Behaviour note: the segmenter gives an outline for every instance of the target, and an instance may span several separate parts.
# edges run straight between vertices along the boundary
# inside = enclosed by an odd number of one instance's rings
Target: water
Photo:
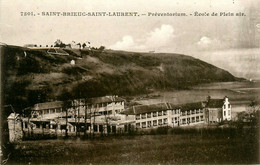
[[[211,83],[198,85],[193,87],[189,90],[181,90],[163,91],[155,92],[148,95],[148,97],[142,98],[137,100],[138,103],[143,104],[153,104],[163,102],[168,102],[176,104],[183,104],[192,102],[205,101],[209,95],[213,98],[223,98],[226,96],[228,96],[232,106],[232,116],[235,117],[238,112],[246,111],[248,107],[252,100],[260,101],[259,99],[260,91],[260,81],[251,82],[247,81],[243,81],[241,82],[227,82]]]

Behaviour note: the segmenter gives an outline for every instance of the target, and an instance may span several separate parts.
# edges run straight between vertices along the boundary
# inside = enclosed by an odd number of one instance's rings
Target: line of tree
[[[66,48],[65,47],[67,46],[71,48],[71,44],[67,44],[63,42],[59,39],[57,39],[54,43],[54,47]],[[85,49],[88,43],[89,46],[90,44],[90,42],[89,41],[82,43],[78,43],[76,44],[76,42],[75,41],[71,41],[76,45],[78,45],[81,50],[81,48]],[[100,46],[99,48],[91,47],[92,50],[98,50],[102,51],[105,50],[105,46]]]

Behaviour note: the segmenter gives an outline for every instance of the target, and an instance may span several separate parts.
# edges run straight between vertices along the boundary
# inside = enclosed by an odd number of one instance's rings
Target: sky
[[[9,44],[22,46],[26,44],[51,45],[58,39],[66,43],[70,43],[74,41],[82,43],[87,41],[91,43],[91,46],[98,47],[102,45],[110,49],[144,52],[151,51],[173,53],[183,53],[204,60],[229,71],[236,76],[241,76],[247,78],[260,79],[260,61],[259,57],[260,53],[260,0],[247,1],[241,0],[191,0],[187,1],[179,0],[118,0],[85,0],[79,1],[47,0],[43,1],[39,0],[19,0],[0,0],[0,42]],[[37,13],[48,12],[83,12],[137,12],[142,16],[136,17],[76,17],[38,16]],[[212,12],[218,13],[223,12],[235,14],[241,12],[246,16],[194,16],[194,12],[212,14]],[[188,16],[148,16],[148,12],[156,13],[186,13]],[[34,12],[37,16],[21,16],[21,12]],[[246,70],[242,66],[248,66]],[[143,16],[140,14],[147,14]]]

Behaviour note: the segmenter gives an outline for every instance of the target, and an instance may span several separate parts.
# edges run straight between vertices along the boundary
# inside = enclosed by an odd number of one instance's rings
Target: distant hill
[[[189,56],[178,54],[150,53],[144,53],[130,52],[107,50],[103,51],[93,50],[82,50],[64,49],[70,56],[49,55],[47,52],[48,49],[31,49],[15,46],[1,46],[3,83],[4,89],[4,100],[5,104],[11,104],[20,109],[39,102],[49,101],[59,99],[83,97],[92,97],[106,95],[110,94],[124,96],[142,94],[157,90],[178,89],[187,89],[191,86],[196,84],[203,83],[229,81],[233,81],[240,80],[228,72],[198,59]],[[77,61],[74,66],[70,64],[71,59]]]

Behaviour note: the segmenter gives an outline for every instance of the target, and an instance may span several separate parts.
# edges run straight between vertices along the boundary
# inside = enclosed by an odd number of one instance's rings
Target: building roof
[[[86,101],[87,104],[92,104],[105,103],[118,102],[123,101],[125,100],[121,98],[116,96],[102,96],[104,97],[87,98]],[[36,110],[41,110],[48,109],[61,108],[63,105],[63,101],[55,101],[53,102],[48,102],[35,104],[33,108],[31,109]],[[81,100],[80,98],[79,100]]]
[[[159,111],[167,110],[180,109],[182,111],[202,109],[203,107],[201,102],[197,102],[193,103],[190,103],[178,105],[175,105],[171,103],[163,103],[147,105],[140,105],[131,107],[125,110],[122,114],[130,115],[134,115],[144,113],[154,112]]]
[[[125,100],[120,97],[116,96],[104,96],[102,97],[98,97],[90,98],[86,99],[87,103],[94,104],[100,103],[104,103],[117,102],[123,101]]]
[[[61,108],[63,105],[63,101],[56,101],[52,102],[48,102],[35,104],[33,108],[35,110],[51,109],[56,108]]]
[[[9,121],[11,119],[15,119],[20,115],[16,113],[11,113],[8,117]]]
[[[179,109],[180,108],[182,112],[190,110],[196,110],[204,108],[203,107],[203,106],[202,102],[193,102],[195,103],[190,103],[179,105]]]
[[[158,111],[162,111],[165,110],[172,109],[171,105],[168,103],[160,103],[158,104],[143,105],[139,105],[128,108],[123,112],[121,113],[124,114],[129,115],[133,115],[152,112]]]
[[[224,103],[224,99],[209,99],[209,100],[206,105],[207,108],[222,108]]]

